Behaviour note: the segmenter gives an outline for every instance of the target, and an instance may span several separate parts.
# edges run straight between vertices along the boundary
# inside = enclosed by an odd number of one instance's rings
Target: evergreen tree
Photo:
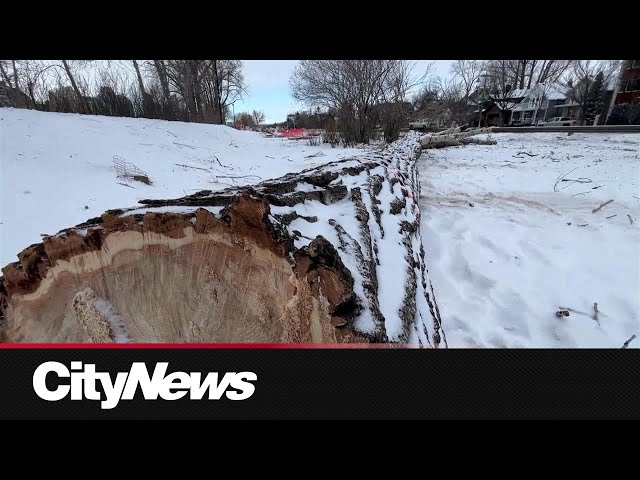
[[[630,125],[640,125],[640,103],[637,104],[634,104],[630,107],[628,116]]]
[[[608,125],[628,125],[629,121],[628,116],[629,104],[619,104],[614,106],[608,119],[607,122]]]
[[[585,118],[590,124],[594,120],[596,116],[603,113],[604,107],[605,86],[604,85],[604,75],[601,70],[596,76],[595,79],[590,86],[588,92],[585,107]]]

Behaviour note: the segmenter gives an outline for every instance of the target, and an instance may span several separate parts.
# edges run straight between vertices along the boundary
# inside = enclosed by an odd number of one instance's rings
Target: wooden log
[[[90,342],[109,337],[106,321],[88,304],[78,302],[78,292],[88,292],[110,305],[131,342],[211,342],[364,343],[395,342],[437,347],[445,340],[440,314],[428,276],[420,230],[419,185],[415,162],[421,153],[420,136],[412,132],[383,151],[331,163],[250,186],[219,191],[205,191],[175,199],[147,199],[130,208],[114,210],[48,237],[18,253],[18,262],[7,265],[0,280],[0,342]]]

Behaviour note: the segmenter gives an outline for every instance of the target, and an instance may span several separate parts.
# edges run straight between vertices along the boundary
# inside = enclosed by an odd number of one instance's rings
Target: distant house
[[[473,123],[477,125],[480,115],[482,115],[482,126],[527,125],[532,125],[557,115],[558,107],[566,103],[566,96],[557,85],[538,84],[531,88],[515,89],[510,90],[507,86],[507,93],[497,93],[489,94],[487,100],[481,102],[482,110],[478,109],[477,99],[472,98],[478,96],[477,92],[472,96],[471,103],[476,105],[473,115]]]
[[[622,65],[617,90],[615,96],[615,104],[630,103],[636,103],[640,102],[640,60],[625,60]]]
[[[567,95],[556,85],[538,84],[529,89],[522,89],[514,90],[513,95],[514,104],[511,110],[511,115],[509,123],[513,125],[534,125],[540,122],[556,116],[566,116],[574,118],[578,115],[575,109],[578,105],[567,101]]]
[[[472,124],[477,125],[479,115],[482,115],[482,126],[503,126],[504,122],[504,109],[498,103],[493,100],[489,100],[482,103],[482,109],[476,109],[473,113],[473,117]]]
[[[609,103],[609,108],[606,121],[607,124],[640,124],[640,60],[626,60],[622,62],[620,71],[617,79],[615,91]]]

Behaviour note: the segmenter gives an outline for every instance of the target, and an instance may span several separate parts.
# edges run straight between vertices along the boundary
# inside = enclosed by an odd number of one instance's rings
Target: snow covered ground
[[[620,347],[631,335],[639,336],[629,347],[640,348],[640,134],[535,133],[531,134],[492,134],[498,145],[471,145],[426,151],[420,159],[422,231],[427,263],[442,317],[449,347]],[[30,244],[41,241],[41,234],[51,234],[114,208],[134,206],[141,198],[179,198],[203,189],[214,190],[258,182],[347,157],[368,154],[361,150],[311,146],[304,141],[265,138],[259,134],[213,125],[0,109],[0,267],[16,260],[16,254]],[[326,226],[331,218],[352,231],[353,206],[345,200],[344,207],[309,204],[309,210],[301,214],[318,216],[317,224],[296,220],[290,227],[306,232],[295,244],[303,245],[319,232],[335,243],[340,241]],[[399,334],[392,318],[405,288],[399,272],[379,276],[381,309],[391,322],[387,325],[392,340]],[[113,158],[129,162],[147,174],[152,184],[117,177]],[[385,246],[371,218],[373,239],[380,243],[380,260],[400,255],[390,246],[400,240],[389,233]],[[383,215],[383,230],[396,233],[392,225],[384,224],[391,217]],[[570,309],[569,317],[555,317],[560,307]],[[358,267],[345,256],[345,263],[354,272]],[[403,264],[384,261],[391,271]],[[594,302],[598,302],[598,320],[593,320]],[[599,206],[612,198],[613,202],[592,213]],[[362,199],[369,208],[370,198],[365,194]],[[179,207],[164,207],[168,212]]]
[[[257,132],[239,131],[223,126],[155,120],[40,112],[21,109],[2,108],[0,112],[0,267],[17,260],[16,254],[29,245],[41,241],[41,234],[53,234],[62,229],[102,214],[105,210],[133,206],[140,199],[181,197],[202,190],[216,190],[235,185],[251,184],[356,154],[360,150],[333,148],[328,145],[310,146],[303,140],[296,141],[264,137]],[[114,156],[134,165],[148,175],[152,185],[117,177],[114,167]]]
[[[633,335],[640,336],[640,134],[598,134],[576,133],[570,136],[558,133],[508,134],[492,134],[498,145],[473,145],[426,151],[420,159],[422,230],[429,269],[440,309],[449,347],[619,347]],[[559,307],[570,309],[570,316],[557,318],[555,314]],[[609,199],[615,200],[595,213],[591,212]],[[593,318],[595,301],[599,311],[597,323]],[[639,337],[628,348],[640,348]]]

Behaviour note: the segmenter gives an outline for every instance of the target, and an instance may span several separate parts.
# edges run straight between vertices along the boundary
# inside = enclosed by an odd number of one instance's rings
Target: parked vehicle
[[[572,126],[576,125],[576,120],[572,119],[569,117],[553,117],[546,121],[542,121],[538,123],[538,126]]]

